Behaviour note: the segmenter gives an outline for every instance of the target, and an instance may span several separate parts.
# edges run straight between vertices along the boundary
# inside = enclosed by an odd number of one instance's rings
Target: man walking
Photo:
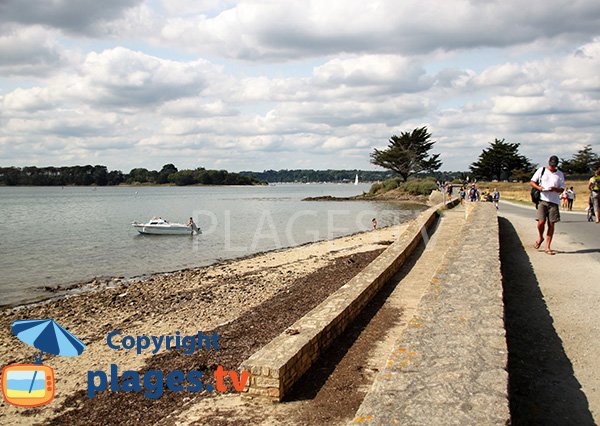
[[[565,181],[563,173],[557,168],[559,162],[557,156],[553,155],[549,159],[547,167],[538,168],[529,182],[531,186],[541,191],[540,202],[537,208],[537,227],[539,235],[539,239],[534,243],[534,248],[539,249],[544,241],[544,233],[546,222],[548,222],[548,227],[546,237],[546,247],[545,252],[550,255],[556,254],[551,248],[551,243],[554,232],[555,225],[560,219],[559,211],[560,195],[563,191],[565,187]]]
[[[592,203],[595,215],[595,222],[600,224],[600,167],[597,167],[594,176],[591,177],[589,181],[589,187],[591,194]]]
[[[497,210],[499,208],[499,204],[500,194],[496,187],[494,190],[492,197],[494,206],[495,206]]]
[[[573,203],[575,199],[576,195],[573,185],[566,191],[568,201],[567,204],[568,210],[571,211],[572,211]]]
[[[469,196],[470,202],[474,202],[477,201],[477,195],[478,191],[474,183],[472,185],[469,191]]]

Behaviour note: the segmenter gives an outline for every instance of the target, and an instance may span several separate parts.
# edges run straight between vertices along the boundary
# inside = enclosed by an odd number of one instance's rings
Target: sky
[[[378,169],[368,161],[373,148],[385,148],[390,137],[426,125],[436,143],[431,153],[441,153],[442,170],[465,170],[495,138],[522,144],[519,151],[536,163],[545,163],[550,155],[569,158],[588,143],[600,154],[600,0],[446,0],[366,0],[195,0],[0,0],[0,166],[101,164],[126,172],[135,167],[158,169],[169,162],[181,169],[203,167],[234,171],[276,169]]]

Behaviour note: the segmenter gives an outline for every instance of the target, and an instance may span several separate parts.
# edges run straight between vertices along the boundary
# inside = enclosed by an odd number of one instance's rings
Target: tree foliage
[[[430,141],[431,134],[427,132],[427,127],[415,128],[412,132],[402,132],[399,137],[394,135],[390,138],[388,147],[384,150],[375,149],[371,154],[371,163],[393,171],[401,176],[405,182],[410,175],[421,172],[433,172],[439,169],[441,165],[439,158],[439,154],[429,155],[429,153],[436,141]]]
[[[84,166],[46,167],[27,166],[22,168],[12,167],[0,168],[0,185],[26,185],[49,186],[78,185],[95,185],[99,186],[116,185],[124,181],[124,177],[121,171],[114,171],[108,172],[106,166],[98,165],[93,166],[89,165]]]
[[[391,171],[384,171],[362,170],[355,169],[335,170],[330,169],[326,170],[300,169],[283,169],[281,170],[265,170],[260,172],[243,171],[239,173],[244,176],[253,176],[261,180],[271,182],[353,182],[357,173],[361,182],[370,181],[382,181],[395,175]]]
[[[504,180],[512,177],[518,179],[523,176],[529,176],[533,170],[533,166],[529,159],[519,153],[518,151],[520,143],[510,143],[503,140],[495,139],[488,149],[484,149],[479,157],[478,161],[474,162],[470,167],[473,176],[478,179],[493,180]]]
[[[573,175],[585,175],[592,174],[596,168],[600,166],[600,159],[598,155],[592,151],[591,145],[586,145],[583,149],[579,150],[570,160],[562,160],[562,169],[565,173]]]
[[[192,170],[179,170],[172,164],[166,164],[160,171],[137,168],[132,169],[129,174],[123,174],[120,170],[108,171],[106,166],[99,165],[93,166],[44,167],[40,168],[33,166],[20,168],[14,167],[0,167],[0,185],[19,186],[62,186],[71,185],[82,186],[95,185],[99,186],[116,185],[123,183],[134,184],[174,184],[179,186],[197,184],[228,185],[249,185],[261,182],[253,176],[243,176],[237,173],[231,173],[224,170],[207,170],[203,168],[199,168]]]
[[[174,174],[178,172],[178,170],[174,165],[169,163],[164,165],[161,170],[158,174],[158,178],[157,183],[162,184],[169,183],[169,177]]]

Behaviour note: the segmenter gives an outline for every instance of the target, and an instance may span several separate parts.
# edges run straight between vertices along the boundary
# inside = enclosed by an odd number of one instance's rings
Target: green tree
[[[393,171],[400,175],[405,182],[410,175],[424,171],[429,172],[433,172],[439,169],[441,165],[439,158],[439,154],[429,155],[428,153],[432,148],[436,141],[430,141],[431,134],[427,132],[427,127],[415,128],[412,132],[401,132],[400,137],[393,135],[389,141],[388,149],[382,150],[375,149],[371,154],[371,163]]]
[[[133,183],[137,182],[139,183],[143,183],[148,182],[149,178],[149,171],[145,168],[133,168],[129,173],[128,178],[128,182]]]
[[[570,160],[562,160],[562,169],[566,174],[583,175],[591,174],[600,164],[599,156],[592,151],[591,145],[586,145],[583,149],[579,150]]]
[[[108,184],[108,171],[106,166],[100,165],[95,165],[93,169],[93,173],[94,183],[99,186],[104,186]]]
[[[118,185],[124,181],[124,177],[122,172],[119,170],[109,171],[107,178],[108,180],[108,185]]]
[[[179,186],[191,185],[195,183],[194,176],[194,171],[190,170],[181,170],[171,174],[169,180]]]
[[[0,183],[11,186],[18,185],[20,178],[21,174],[21,170],[15,167],[7,167],[5,168],[0,168]]]
[[[475,178],[491,180],[495,179],[499,180],[508,179],[514,174],[519,176],[527,174],[532,171],[533,167],[529,159],[518,153],[519,143],[509,143],[504,140],[495,139],[488,149],[484,149],[479,157],[478,161],[474,162],[470,167],[471,171]]]
[[[169,163],[169,164],[164,165],[161,170],[158,174],[158,179],[157,183],[162,184],[168,183],[169,181],[169,176],[177,172],[178,170],[174,165]]]

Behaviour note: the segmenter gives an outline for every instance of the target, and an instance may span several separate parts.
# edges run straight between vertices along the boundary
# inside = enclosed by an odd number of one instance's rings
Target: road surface
[[[571,245],[579,246],[582,253],[586,252],[592,256],[597,262],[600,262],[600,225],[593,222],[587,222],[586,214],[582,212],[567,212],[560,210],[561,220],[556,226],[556,233],[554,238],[552,247],[560,251],[559,246],[568,252],[572,251],[566,246]],[[508,219],[513,218],[530,219],[533,225],[531,227],[534,236],[531,245],[535,242],[536,237],[535,222],[536,213],[532,202],[531,206],[524,206],[519,204],[506,202],[501,202],[501,208],[498,213],[502,216]],[[555,248],[554,241],[558,244]],[[545,241],[542,246],[545,247]]]
[[[600,423],[600,224],[587,222],[586,214],[561,212],[561,222],[557,224],[552,245],[557,254],[553,256],[544,253],[545,242],[538,251],[532,247],[537,238],[535,210],[531,207],[501,201],[499,212],[502,268],[504,277],[505,317],[509,350],[509,366],[512,424],[589,424]]]

